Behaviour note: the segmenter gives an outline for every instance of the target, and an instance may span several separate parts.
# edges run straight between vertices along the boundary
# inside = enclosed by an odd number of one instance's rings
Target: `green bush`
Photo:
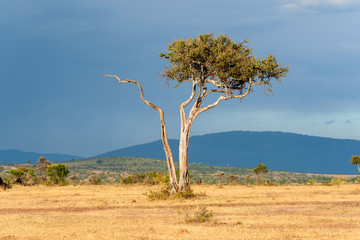
[[[65,185],[67,184],[65,180],[65,179],[68,175],[70,173],[66,165],[62,164],[55,164],[48,166],[47,171],[48,176],[50,180],[50,183],[57,184],[61,184]]]
[[[14,182],[17,178],[18,179],[23,183],[32,185],[38,182],[38,179],[36,175],[35,174],[35,169],[31,168],[28,168],[24,166],[23,166],[16,169],[12,169],[9,171],[10,177]]]
[[[311,186],[316,184],[318,182],[314,179],[309,179],[307,182],[308,185],[312,185]]]
[[[343,179],[339,178],[335,178],[330,181],[330,185],[341,185],[345,183],[345,181]]]

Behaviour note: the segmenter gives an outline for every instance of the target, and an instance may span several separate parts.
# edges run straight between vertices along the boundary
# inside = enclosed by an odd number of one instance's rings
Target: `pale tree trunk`
[[[194,98],[196,91],[196,82],[193,82],[192,92],[190,97],[185,102],[180,105],[180,110],[181,128],[179,146],[179,168],[180,172],[179,181],[179,191],[185,192],[184,191],[188,190],[190,182],[189,183],[188,162],[187,163],[188,158],[188,154],[189,140],[191,127],[196,116],[196,111],[197,113],[198,108],[197,104],[194,104],[191,110],[187,119],[186,120],[185,108]]]
[[[211,93],[215,91],[211,90],[208,90],[205,84],[204,78],[202,81],[193,81],[192,93],[189,99],[187,99],[184,103],[180,105],[181,129],[179,147],[179,166],[180,170],[179,189],[181,191],[186,191],[190,186],[188,168],[188,152],[190,133],[191,127],[195,119],[199,114],[212,108],[218,105],[222,100],[226,100],[234,98],[238,98],[240,99],[246,96],[250,91],[251,83],[251,79],[248,87],[246,92],[244,94],[236,96],[220,95],[218,99],[214,102],[204,107],[202,105],[204,98]],[[186,119],[185,108],[194,98],[196,93],[197,85],[198,83],[198,94],[196,99],[193,105],[187,118]]]
[[[179,164],[180,170],[179,189],[181,191],[186,191],[189,187],[189,177],[187,159],[188,161],[188,154],[189,140],[190,134],[191,124],[185,125],[184,130],[183,128],[180,135],[179,150]]]

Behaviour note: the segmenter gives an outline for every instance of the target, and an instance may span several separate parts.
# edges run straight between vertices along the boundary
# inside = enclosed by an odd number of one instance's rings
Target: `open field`
[[[23,187],[16,186],[12,189],[6,191],[0,190],[0,240],[5,240],[67,239],[250,239],[348,239],[360,239],[360,185],[323,186],[226,186],[221,188],[211,185],[193,186],[195,193],[205,193],[205,196],[189,200],[171,200],[149,201],[144,193],[158,189],[159,185],[151,187],[142,185],[125,186],[121,185],[102,185],[98,186],[79,186],[49,187],[45,186]],[[202,223],[184,223],[184,216],[178,213],[188,206],[203,207],[213,211],[214,217],[210,222]]]

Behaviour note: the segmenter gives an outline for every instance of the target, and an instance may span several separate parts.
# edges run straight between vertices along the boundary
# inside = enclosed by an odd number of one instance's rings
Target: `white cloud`
[[[314,13],[318,12],[323,9],[328,9],[347,10],[359,5],[359,1],[353,0],[289,0],[291,1],[287,1],[279,6],[282,10],[289,11],[297,11],[301,12]],[[281,1],[284,2],[286,1]]]

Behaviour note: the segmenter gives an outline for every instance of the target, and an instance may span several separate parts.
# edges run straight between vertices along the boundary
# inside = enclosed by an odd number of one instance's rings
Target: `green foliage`
[[[309,179],[307,182],[307,184],[312,186],[316,184],[318,182],[314,179]]]
[[[360,164],[360,156],[352,156],[351,160],[350,158],[350,162],[352,165],[356,165]]]
[[[350,158],[350,163],[353,165],[357,165],[359,173],[360,171],[360,165],[359,167],[360,163],[360,156],[352,156],[351,160]]]
[[[200,207],[196,209],[191,206],[190,207],[186,207],[183,211],[178,211],[179,216],[180,215],[184,215],[184,221],[187,223],[202,223],[210,221],[213,217],[214,215],[212,210],[209,210],[205,207]]]
[[[354,180],[355,184],[360,184],[360,178],[357,178]]]
[[[330,181],[330,185],[334,185],[332,186],[337,185],[341,185],[345,183],[345,181],[341,178],[335,178]]]
[[[228,93],[232,95],[236,92],[241,92],[246,88],[246,84],[250,81],[255,84],[257,83],[266,85],[271,87],[270,79],[274,78],[279,81],[285,76],[289,69],[280,66],[274,56],[270,55],[263,59],[252,56],[252,49],[246,46],[247,39],[239,43],[235,42],[226,35],[221,35],[215,36],[212,34],[199,34],[198,37],[189,38],[185,40],[176,40],[168,45],[168,52],[159,54],[159,56],[169,60],[170,64],[163,72],[162,76],[169,80],[175,80],[180,83],[184,81],[199,79],[210,79],[216,81],[219,89],[226,89]]]
[[[12,169],[9,171],[10,177],[13,180],[19,179],[24,183],[35,184],[38,180],[37,176],[35,174],[35,169],[22,166],[23,167],[19,167],[16,169]]]
[[[50,177],[50,182],[54,184],[66,184],[65,179],[68,175],[70,172],[65,164],[54,164],[49,166],[48,165],[47,172],[49,179]]]
[[[262,184],[266,183],[261,179],[263,178],[263,174],[267,173],[268,171],[265,164],[261,163],[262,164],[258,164],[257,167],[252,170],[257,176],[257,184]]]
[[[253,169],[253,171],[256,175],[261,174],[267,173],[268,171],[265,164],[261,163],[262,164],[258,164],[256,168]]]

